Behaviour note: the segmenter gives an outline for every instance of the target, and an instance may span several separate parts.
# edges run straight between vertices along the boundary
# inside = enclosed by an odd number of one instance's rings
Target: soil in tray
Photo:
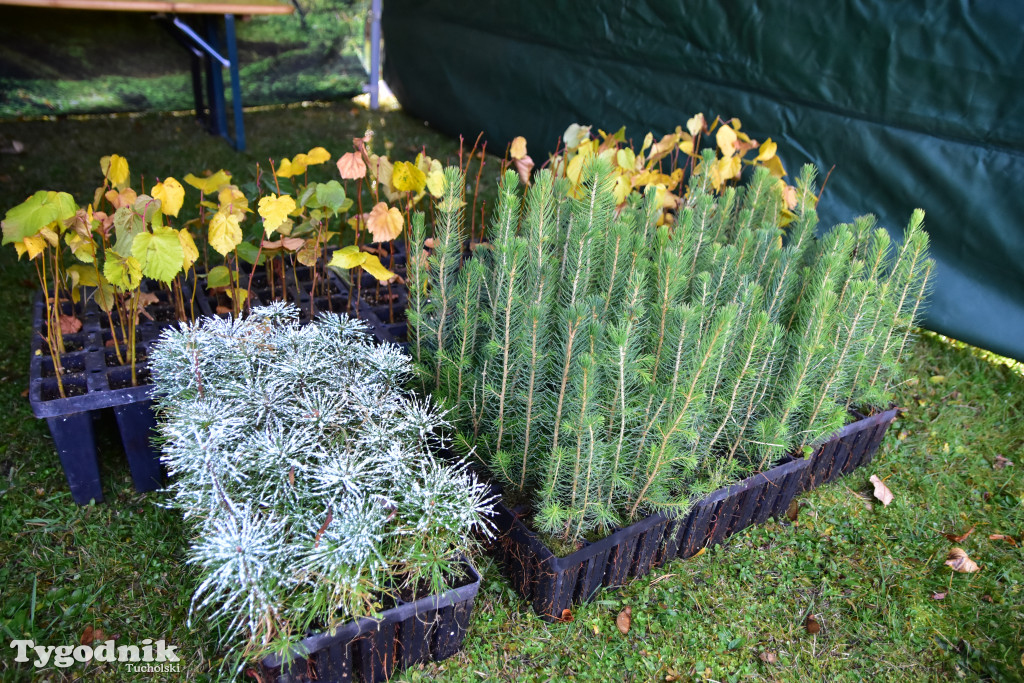
[[[151,384],[152,380],[150,371],[148,367],[141,367],[136,365],[136,384],[132,385],[130,368],[126,367],[119,368],[117,372],[111,372],[108,376],[108,383],[111,390],[116,390]]]
[[[323,277],[317,277],[315,296],[320,297],[325,296],[329,285],[330,291],[332,296],[342,295],[342,291],[333,280],[329,278],[325,281]],[[308,297],[312,286],[312,280],[308,279],[299,279],[298,284],[298,290],[304,297]]]
[[[63,370],[63,375],[67,375],[77,373],[81,373],[85,371],[85,361],[86,359],[84,354],[70,354],[61,356],[61,362]],[[44,378],[55,377],[56,373],[52,357],[48,356],[41,358],[40,369],[40,376]]]
[[[126,350],[122,345],[121,352],[124,363],[118,361],[117,353],[112,347],[105,350],[104,357],[106,367],[130,366],[130,362]],[[137,367],[141,363],[147,359],[146,347],[141,346],[136,347],[136,363]]]
[[[398,289],[401,285],[392,284],[389,292],[388,286],[382,285],[378,288],[376,284],[366,287],[364,283],[361,293],[363,301],[373,307],[382,307],[387,308],[389,303],[393,305],[397,303],[400,299],[400,295]]]
[[[64,351],[61,355],[77,352],[84,350],[87,340],[88,335],[84,333],[77,333],[75,334],[67,334],[63,335],[64,347]],[[41,346],[42,355],[50,357],[49,347],[43,338]]]
[[[41,391],[41,401],[48,401],[85,395],[88,391],[84,374],[77,373],[67,375],[62,378],[65,395],[62,397],[59,392],[56,380],[49,380],[43,383]]]

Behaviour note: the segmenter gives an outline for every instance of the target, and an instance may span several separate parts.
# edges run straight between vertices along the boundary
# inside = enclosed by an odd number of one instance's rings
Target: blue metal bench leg
[[[230,141],[227,125],[226,107],[223,78],[220,64],[214,64],[212,60],[208,60],[209,67],[208,72],[208,83],[211,112],[212,127],[211,132],[224,137]],[[219,53],[221,49],[217,20],[211,16],[204,17],[207,35],[207,42],[214,51]]]

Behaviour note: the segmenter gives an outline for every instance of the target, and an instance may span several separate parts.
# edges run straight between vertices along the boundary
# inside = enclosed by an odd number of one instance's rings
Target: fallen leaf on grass
[[[888,506],[893,501],[894,497],[891,491],[877,475],[871,475],[868,481],[874,485],[874,495],[884,506]]]
[[[799,502],[794,499],[790,504],[787,510],[786,515],[788,519],[792,522],[796,522],[798,517],[799,511]]]
[[[774,664],[777,660],[777,656],[775,652],[769,651],[762,651],[759,655],[759,659],[764,662],[770,664]]]
[[[574,618],[572,613],[570,609],[566,608],[563,610],[559,620],[564,623],[568,623],[572,622]]]
[[[82,329],[82,322],[77,318],[78,317],[60,314],[60,328],[62,334],[71,334],[76,333]]]
[[[992,595],[984,594],[986,595],[982,595],[981,599],[986,602],[991,603],[995,602],[991,596]]]
[[[819,633],[821,629],[821,625],[820,624],[813,615],[808,615],[805,621],[805,627],[808,633],[813,635]]]
[[[620,632],[624,635],[629,632],[631,624],[631,606],[627,606],[616,616],[616,626]]]
[[[1005,534],[991,534],[989,537],[990,540],[1001,540],[1011,544],[1012,546],[1016,547],[1018,544],[1017,540],[1013,537]]]
[[[972,527],[962,534],[958,535],[953,533],[943,533],[943,536],[952,542],[959,543],[963,541],[972,534],[976,527],[972,525]]]
[[[946,597],[947,593],[945,592],[936,592],[931,595],[932,600],[942,600]]]
[[[101,642],[106,640],[106,636],[102,630],[98,628],[94,628],[91,624],[85,627],[80,637],[80,645],[90,645],[95,642]]]
[[[962,549],[958,547],[950,550],[947,559],[944,564],[952,568],[954,571],[962,573],[973,573],[979,571],[979,566],[969,558],[966,552]]]
[[[1000,454],[997,454],[993,463],[992,467],[996,470],[1001,470],[1008,466],[1014,465],[1014,463],[1007,458]]]

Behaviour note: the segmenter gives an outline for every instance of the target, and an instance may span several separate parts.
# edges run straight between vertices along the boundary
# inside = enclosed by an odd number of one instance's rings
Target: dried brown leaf
[[[786,515],[788,519],[792,522],[796,522],[798,517],[799,511],[799,502],[794,499],[790,504],[787,510]]]
[[[80,637],[80,645],[90,645],[95,642],[104,642],[107,638],[106,634],[99,628],[95,628],[90,624],[85,627]]]
[[[772,664],[777,662],[777,654],[772,651],[762,651],[759,655],[759,659],[765,663]]]
[[[936,592],[931,595],[932,600],[942,600],[947,596],[947,592]]]
[[[624,635],[629,632],[631,625],[631,606],[627,606],[616,616],[616,626],[620,632]]]
[[[820,624],[813,615],[807,615],[805,622],[805,628],[807,632],[813,635],[819,633],[821,629],[821,625]]]
[[[877,475],[871,475],[868,481],[874,485],[874,490],[873,494],[884,506],[888,506],[893,501],[894,497],[891,491]]]
[[[520,178],[524,185],[529,185],[531,171],[534,167],[534,162],[530,156],[525,156],[514,160],[513,164]]]
[[[969,558],[967,554],[963,549],[957,547],[950,550],[947,559],[944,564],[952,568],[954,571],[962,573],[973,573],[979,571],[979,566]]]
[[[1018,544],[1017,540],[1012,536],[1004,534],[992,534],[988,536],[990,540],[1004,541],[1011,544],[1012,546],[1016,547]]]
[[[565,623],[570,623],[574,620],[574,616],[569,608],[564,608],[558,621]]]
[[[72,334],[81,330],[82,326],[82,322],[76,317],[72,315],[68,315],[60,314],[60,328],[62,334]]]
[[[997,454],[993,463],[992,467],[996,470],[1001,470],[1008,466],[1014,465],[1013,461],[1011,461],[1007,458],[1000,454]]]
[[[952,542],[959,543],[963,541],[973,533],[976,527],[974,525],[964,533],[958,535],[953,533],[942,533],[946,538]]]

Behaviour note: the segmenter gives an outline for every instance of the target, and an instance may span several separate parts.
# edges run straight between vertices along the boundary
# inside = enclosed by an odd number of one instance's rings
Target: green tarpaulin
[[[631,136],[671,131],[696,112],[742,119],[745,131],[759,140],[772,137],[791,176],[807,161],[832,172],[818,210],[827,226],[869,212],[897,233],[916,206],[925,209],[937,267],[926,323],[933,330],[1024,360],[1024,24],[1024,4],[1008,3],[842,1],[825,5],[778,0],[673,3],[596,0],[585,4],[539,0],[496,3],[476,0],[389,0],[384,4],[385,78],[405,108],[446,132],[473,137],[483,129],[492,149],[501,149],[516,135],[527,136],[534,159],[545,145],[549,151],[569,123],[578,122],[616,131],[623,124]]]

